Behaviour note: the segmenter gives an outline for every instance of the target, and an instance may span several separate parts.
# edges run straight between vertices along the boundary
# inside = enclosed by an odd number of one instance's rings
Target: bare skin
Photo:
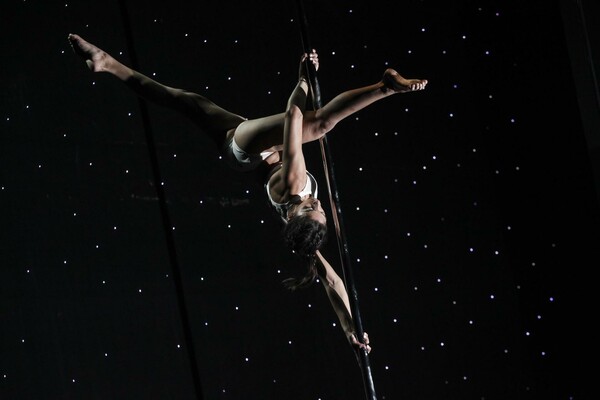
[[[318,250],[317,252],[317,267],[319,276],[329,299],[337,315],[343,330],[350,344],[356,349],[363,349],[370,353],[371,349],[368,333],[364,332],[363,342],[359,342],[354,329],[354,325],[350,308],[348,295],[343,281],[328,262]]]

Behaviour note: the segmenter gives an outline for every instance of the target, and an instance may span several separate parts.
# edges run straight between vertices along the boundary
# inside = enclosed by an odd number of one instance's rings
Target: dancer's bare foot
[[[74,34],[69,34],[68,39],[73,50],[77,55],[84,59],[89,69],[95,72],[109,72],[110,68],[110,64],[115,60],[110,55],[85,40],[78,35]]]
[[[397,93],[402,93],[421,90],[425,89],[428,82],[427,80],[415,79],[407,79],[403,77],[397,72],[389,67],[384,73],[383,78],[383,82],[385,87],[392,90]]]

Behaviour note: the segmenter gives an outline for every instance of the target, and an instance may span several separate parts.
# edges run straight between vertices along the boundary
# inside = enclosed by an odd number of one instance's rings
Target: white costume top
[[[287,215],[288,211],[293,204],[291,201],[283,203],[278,203],[274,201],[271,195],[270,190],[269,182],[272,175],[281,168],[282,164],[280,163],[274,167],[270,173],[265,184],[265,187],[269,201],[273,207],[277,212],[282,219],[284,223],[287,223]],[[305,186],[300,193],[297,194],[298,196],[303,197],[310,194],[316,199],[318,195],[318,185],[316,180],[313,175],[306,171],[307,175],[307,178]]]

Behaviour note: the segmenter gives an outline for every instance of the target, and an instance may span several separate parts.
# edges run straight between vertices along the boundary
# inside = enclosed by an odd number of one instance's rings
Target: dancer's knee
[[[329,132],[330,131],[335,127],[336,123],[337,122],[327,118],[325,119],[319,119],[318,121],[317,128],[316,128],[319,135],[322,136]]]
[[[331,119],[317,111],[318,112],[307,112],[305,119],[305,125],[304,129],[306,133],[310,134],[311,138],[308,140],[313,140],[318,139],[323,136],[334,128],[337,122]]]

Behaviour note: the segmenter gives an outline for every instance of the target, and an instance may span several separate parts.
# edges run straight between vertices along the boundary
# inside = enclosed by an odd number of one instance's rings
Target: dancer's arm
[[[289,98],[286,110],[283,137],[282,162],[281,174],[283,187],[281,191],[284,199],[291,195],[299,193],[305,186],[307,177],[305,161],[302,149],[302,144],[303,120],[308,89],[308,85],[305,78],[301,77],[298,82]]]
[[[335,271],[329,262],[323,256],[318,250],[317,253],[317,266],[318,272],[328,297],[337,316],[342,326],[342,328],[350,344],[357,348],[366,348],[368,352],[372,349],[369,344],[368,336],[366,332],[363,340],[365,344],[358,342],[355,331],[347,291],[343,281]]]
[[[302,149],[303,137],[303,121],[306,105],[306,101],[309,88],[306,76],[306,60],[308,59],[318,70],[318,56],[315,50],[309,54],[305,54],[301,57],[299,71],[299,80],[288,100],[285,117],[283,137],[282,164],[280,186],[274,189],[283,194],[284,199],[291,195],[299,193],[305,186],[307,177],[305,161]]]

